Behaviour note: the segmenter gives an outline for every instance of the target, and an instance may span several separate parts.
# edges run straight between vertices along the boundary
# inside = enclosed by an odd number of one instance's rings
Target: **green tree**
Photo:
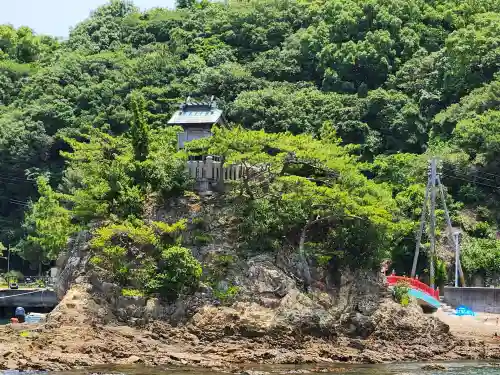
[[[77,220],[87,223],[93,219],[104,219],[113,214],[124,219],[130,215],[141,215],[143,208],[144,197],[140,186],[136,185],[134,176],[136,171],[132,147],[128,139],[124,137],[115,137],[97,130],[93,130],[81,142],[70,138],[65,139],[74,151],[62,153],[68,162],[62,182],[62,189],[67,195],[72,204],[72,210]]]
[[[461,258],[464,270],[464,271],[470,280],[475,274],[486,278],[490,278],[496,274],[500,268],[499,255],[500,257],[500,241],[489,238],[476,238],[466,237],[463,243],[462,256]]]
[[[179,9],[191,8],[197,2],[194,0],[176,0],[176,7]]]
[[[134,93],[131,98],[131,105],[133,113],[133,120],[130,132],[132,139],[132,144],[134,151],[135,159],[140,162],[144,162],[147,158],[149,153],[149,130],[145,114],[145,109],[146,105],[144,97],[138,93]]]
[[[186,221],[180,221],[171,225],[161,222],[155,222],[149,225],[140,220],[131,220],[116,224],[110,224],[97,229],[91,242],[94,253],[91,263],[95,266],[107,271],[118,283],[127,288],[131,287],[149,294],[158,294],[170,300],[176,299],[181,292],[190,290],[198,285],[202,271],[200,263],[193,257],[190,250],[179,245],[180,235],[186,228]]]
[[[31,179],[50,173],[51,183],[67,195],[63,201],[77,223],[86,224],[93,220],[124,220],[145,214],[150,199],[166,199],[187,187],[184,171],[186,155],[175,150],[175,131],[164,124],[187,96],[215,96],[229,120],[251,130],[263,130],[271,134],[243,133],[237,149],[221,140],[216,149],[243,163],[244,178],[231,193],[244,206],[246,230],[262,238],[261,248],[271,249],[285,245],[282,233],[293,233],[291,243],[298,249],[302,230],[319,215],[319,220],[306,229],[305,252],[333,249],[332,263],[348,257],[359,249],[372,261],[380,249],[392,250],[399,259],[407,259],[413,236],[428,156],[438,156],[444,161],[442,178],[453,206],[453,221],[470,214],[493,228],[500,222],[498,192],[500,170],[495,133],[498,120],[499,2],[495,0],[458,1],[386,0],[277,1],[183,2],[176,10],[157,8],[143,12],[127,0],[113,0],[98,9],[71,30],[68,41],[37,35],[27,27],[0,26],[0,166],[2,173],[0,188],[1,242],[14,243],[25,235],[21,225],[27,210],[24,203],[39,199]],[[348,174],[363,187],[392,193],[394,199],[380,204],[402,225],[386,229],[358,211],[367,205],[364,192],[334,179],[328,173],[344,174],[319,156],[344,159],[324,145],[345,151],[354,172]],[[346,207],[360,205],[345,213],[364,219],[344,218],[330,206],[323,207],[322,198],[338,191],[358,198],[345,200]],[[303,143],[310,143],[311,163],[303,163]],[[330,123],[337,136],[323,135],[324,123]],[[293,199],[278,199],[271,195],[289,194]],[[324,239],[318,246],[309,239],[318,237]],[[148,105],[144,112],[138,92]],[[264,164],[272,169],[255,173]],[[370,233],[365,242],[358,233]],[[129,99],[136,97],[136,111]],[[338,221],[327,220],[333,213]]]
[[[187,148],[196,153],[222,155],[227,164],[241,166],[241,180],[234,184],[233,194],[246,199],[246,203],[240,213],[242,217],[241,231],[251,247],[264,251],[272,251],[278,246],[285,246],[283,236],[293,243],[301,259],[305,274],[307,270],[305,263],[306,246],[313,253],[332,256],[337,265],[364,264],[369,267],[375,265],[383,254],[391,234],[392,227],[391,222],[396,209],[389,191],[369,180],[360,173],[354,157],[350,156],[348,150],[333,142],[336,137],[327,137],[322,141],[307,135],[294,136],[286,133],[271,134],[260,131],[250,131],[236,127],[230,130],[216,127],[213,137],[190,142]],[[307,244],[314,233],[322,233],[322,240],[312,246]]]
[[[190,250],[186,248],[178,246],[172,246],[162,251],[160,263],[156,273],[148,283],[146,287],[149,292],[158,293],[170,300],[176,299],[181,292],[189,292],[198,285],[202,274],[202,268],[200,264],[192,255]]]
[[[72,224],[72,215],[70,211],[62,206],[60,202],[60,195],[52,190],[46,177],[39,177],[37,181],[39,197],[38,201],[32,204],[25,218],[23,226],[26,232],[26,237],[17,245],[17,250],[22,257],[31,262],[36,263],[54,260],[58,257],[61,252],[66,250],[70,236],[77,230],[76,226]]]

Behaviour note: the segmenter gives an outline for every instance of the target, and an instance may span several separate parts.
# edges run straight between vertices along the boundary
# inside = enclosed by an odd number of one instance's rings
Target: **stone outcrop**
[[[181,217],[204,218],[213,240],[210,244],[192,245],[193,254],[203,263],[210,262],[214,256],[231,255],[233,259],[216,285],[202,285],[194,294],[183,296],[173,303],[167,303],[156,298],[126,297],[105,272],[90,267],[88,244],[90,232],[82,232],[74,239],[68,251],[59,261],[62,271],[57,287],[61,302],[44,324],[28,328],[29,336],[17,334],[15,325],[0,328],[0,368],[64,370],[76,367],[102,364],[191,365],[234,370],[243,363],[330,363],[335,361],[376,363],[390,361],[460,358],[500,358],[500,347],[472,341],[457,340],[449,331],[449,327],[437,319],[426,316],[415,304],[404,308],[392,301],[378,273],[358,270],[346,270],[333,273],[315,265],[313,261],[308,265],[314,282],[305,286],[296,265],[300,261],[291,249],[283,249],[275,254],[246,255],[236,252],[236,245],[227,241],[231,236],[231,220],[210,205],[200,205],[200,201],[184,199],[155,216],[156,220],[172,214],[175,220]],[[238,294],[227,300],[218,299],[212,287],[225,291],[233,286]]]
[[[89,242],[91,235],[89,231],[80,231],[71,241],[68,247],[68,250],[60,256],[57,262],[58,266],[61,270],[59,274],[55,289],[59,299],[63,298],[68,290],[78,277],[82,277],[86,272],[87,265],[90,255],[88,250]]]

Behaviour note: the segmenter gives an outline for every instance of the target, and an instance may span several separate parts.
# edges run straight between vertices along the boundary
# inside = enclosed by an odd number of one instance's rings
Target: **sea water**
[[[313,369],[302,366],[263,366],[256,368],[254,367],[242,373],[263,375],[266,374],[274,375],[321,374],[328,375],[332,374],[369,375],[475,375],[500,375],[500,363],[486,362],[457,362],[451,363],[443,362],[439,364],[447,368],[444,370],[429,370],[423,371],[424,363],[410,363],[379,365],[340,365],[330,366],[326,369],[322,371],[318,371],[318,366]],[[61,372],[29,372],[7,371],[0,371],[0,375],[213,375],[224,374],[221,372],[216,372],[204,369],[188,368],[151,368],[137,367],[121,368],[109,366],[104,366],[99,368]]]

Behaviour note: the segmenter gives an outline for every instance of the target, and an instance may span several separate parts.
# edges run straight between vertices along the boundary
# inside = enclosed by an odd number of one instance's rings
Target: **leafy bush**
[[[98,229],[91,243],[94,255],[91,259],[91,263],[110,272],[116,282],[125,287],[124,291],[127,293],[133,290],[141,293],[158,294],[170,300],[175,299],[182,291],[188,291],[197,286],[202,272],[201,266],[188,249],[178,246],[179,234],[186,226],[185,219],[173,224],[158,222],[148,223],[138,220],[124,222],[120,224],[111,224]]]
[[[197,232],[194,236],[193,241],[195,245],[200,246],[206,245],[212,242],[212,237],[211,235],[207,233]]]
[[[318,255],[316,258],[319,265],[324,267],[328,265],[332,258],[332,256],[330,256]]]
[[[177,298],[180,293],[184,291],[189,291],[198,286],[202,272],[202,268],[200,264],[192,255],[189,249],[178,246],[173,246],[162,251],[161,258],[157,272],[146,285],[147,290],[151,293],[157,293],[171,300]]]
[[[10,271],[3,274],[3,278],[8,281],[13,282],[18,282],[24,280],[24,276],[20,271],[14,270],[10,270]]]
[[[218,282],[226,277],[230,267],[233,265],[236,260],[235,256],[228,254],[212,254],[205,265],[205,269],[207,270],[207,281],[215,288]]]
[[[436,284],[439,286],[445,285],[448,279],[448,276],[447,269],[445,261],[441,260],[442,259],[437,259],[436,262]]]
[[[399,303],[403,306],[407,306],[410,302],[410,297],[409,293],[410,289],[410,285],[408,283],[404,282],[399,282],[394,286],[393,291],[393,293],[395,301]]]
[[[128,289],[124,288],[121,292],[122,296],[129,297],[143,297],[144,295],[145,294],[141,291],[137,289]]]
[[[500,241],[496,239],[486,238],[475,238],[464,236],[462,244],[461,259],[464,272],[470,276],[476,275],[489,276],[496,272],[500,269]]]
[[[129,282],[133,284],[139,284],[144,281],[140,279],[134,270],[139,268],[144,267],[152,262],[155,255],[155,249],[159,242],[158,238],[153,228],[140,221],[137,220],[133,221],[129,221],[119,224],[111,224],[98,229],[95,233],[94,237],[91,241],[91,246],[96,252],[95,256],[91,259],[91,263],[107,270],[112,273],[116,281],[122,284]]]
[[[196,228],[201,229],[202,229],[205,223],[205,219],[202,217],[194,217],[191,222]]]
[[[220,290],[216,288],[214,290],[214,295],[221,303],[225,304],[229,303],[234,300],[237,295],[239,294],[240,290],[241,289],[237,286],[231,285],[225,290]]]
[[[488,238],[492,231],[490,224],[486,222],[479,222],[474,225],[472,229],[468,232],[471,236],[479,238]]]

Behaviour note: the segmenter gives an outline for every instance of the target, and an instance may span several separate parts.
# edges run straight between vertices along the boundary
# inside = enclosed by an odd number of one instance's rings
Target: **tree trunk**
[[[299,259],[301,270],[302,277],[304,278],[306,290],[309,288],[312,283],[312,278],[307,260],[305,254],[304,250],[307,231],[310,225],[310,219],[303,228],[301,234],[299,244]]]
[[[319,216],[314,219],[310,218],[304,226],[301,232],[299,243],[299,260],[301,268],[301,274],[305,281],[307,290],[312,283],[312,278],[307,260],[304,249],[308,230],[311,226],[319,222],[326,220],[331,220],[336,216],[330,215],[332,216],[319,217]]]
[[[246,193],[247,193],[251,200],[255,200],[253,192],[251,190],[249,183],[250,176],[249,175],[249,169],[244,163],[244,168],[245,172],[244,176],[244,180],[243,182]]]

